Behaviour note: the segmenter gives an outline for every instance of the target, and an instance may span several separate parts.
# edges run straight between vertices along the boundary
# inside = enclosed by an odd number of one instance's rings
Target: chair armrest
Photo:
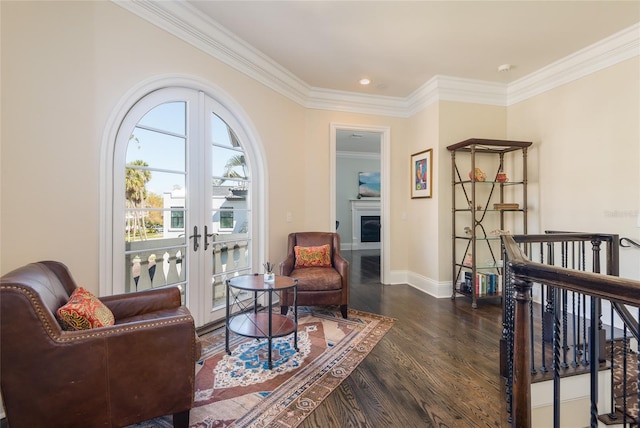
[[[195,333],[195,328],[194,321],[188,309],[184,306],[179,306],[173,309],[162,309],[154,317],[152,313],[148,318],[136,320],[110,326],[95,328],[83,330],[69,331],[62,330],[58,338],[54,338],[55,342],[70,343],[85,342],[95,340],[112,340],[111,338],[117,336],[124,336],[134,334],[143,330],[156,330],[165,328],[172,325],[185,325]],[[192,339],[196,336],[191,336]]]
[[[292,271],[294,267],[295,262],[295,258],[293,254],[289,254],[286,259],[282,262],[280,264],[280,275],[285,276],[289,276]]]
[[[112,312],[116,320],[121,319],[129,318],[156,311],[167,309],[177,308],[181,306],[180,290],[176,287],[165,288],[103,297],[99,298]]]
[[[342,287],[342,291],[345,303],[349,301],[349,294],[350,272],[350,265],[348,261],[338,254],[334,253],[333,260],[333,264],[335,269],[337,270],[341,277]]]
[[[334,252],[333,259],[333,264],[334,268],[338,271],[343,278],[349,278],[349,262],[340,255],[335,253]]]

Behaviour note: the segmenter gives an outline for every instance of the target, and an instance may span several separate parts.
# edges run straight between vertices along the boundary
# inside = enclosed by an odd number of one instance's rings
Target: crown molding
[[[438,101],[452,101],[493,105],[504,106],[506,102],[507,85],[503,83],[492,82],[437,75],[432,78],[411,94],[408,98],[409,117],[427,106]]]
[[[637,23],[613,35],[593,44],[509,84],[507,94],[507,105],[512,105],[578,79],[634,57],[640,56],[640,23]]]
[[[306,108],[369,114],[400,117],[407,117],[407,100],[399,97],[381,96],[313,87],[310,91],[307,99],[303,104]]]
[[[336,151],[336,156],[339,158],[346,158],[362,160],[380,160],[381,158],[380,153],[359,152],[343,151]]]
[[[215,58],[302,105],[308,99],[310,87],[306,83],[216,22],[201,13],[187,3],[178,1],[120,0],[111,0],[116,4],[210,55]]]
[[[197,48],[306,108],[398,117],[409,117],[437,101],[451,101],[503,106],[514,104],[633,57],[640,56],[640,22],[626,29],[547,66],[510,84],[459,78],[439,75],[432,78],[407,97],[394,97],[365,94],[312,87],[283,67],[232,33],[185,2],[141,0],[111,0],[116,4]]]

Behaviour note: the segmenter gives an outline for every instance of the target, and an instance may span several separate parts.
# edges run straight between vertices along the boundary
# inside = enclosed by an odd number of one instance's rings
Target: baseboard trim
[[[451,287],[451,281],[439,281],[411,272],[409,272],[407,279],[407,284],[434,297],[439,298],[451,297],[452,288]]]

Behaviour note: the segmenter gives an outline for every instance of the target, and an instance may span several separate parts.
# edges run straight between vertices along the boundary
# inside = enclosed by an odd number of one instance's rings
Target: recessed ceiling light
[[[363,78],[359,80],[359,83],[362,85],[369,85],[371,82],[372,81],[368,78]]]

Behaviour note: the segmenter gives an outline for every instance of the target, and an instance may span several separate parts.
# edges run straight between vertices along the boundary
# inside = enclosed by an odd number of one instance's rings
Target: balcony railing
[[[553,380],[553,427],[560,427],[560,392],[563,376],[584,372],[589,374],[590,392],[589,426],[596,428],[603,415],[624,425],[638,422],[627,412],[629,400],[638,400],[637,382],[632,384],[635,389],[631,395],[627,384],[627,358],[634,352],[630,350],[631,336],[637,338],[640,301],[640,281],[618,278],[618,261],[619,241],[617,235],[558,233],[540,235],[503,236],[503,257],[505,261],[505,292],[503,322],[503,374],[507,380],[507,394],[509,417],[512,427],[532,427],[531,380],[544,377]],[[614,361],[614,344],[616,340],[622,343],[623,384],[622,395],[614,393],[614,381],[606,387],[611,389],[610,402],[599,401],[598,372],[602,370],[619,370]],[[534,307],[540,310],[534,314]]]
[[[139,291],[171,285],[179,285],[185,282],[186,271],[182,268],[186,260],[185,238],[166,238],[166,239],[135,241],[126,244],[126,258],[125,263],[127,275],[125,283],[125,292]]]
[[[184,238],[168,238],[160,240],[151,240],[126,243],[126,268],[128,272],[125,283],[125,292],[139,291],[171,285],[176,285],[181,289],[184,302],[184,284],[186,284],[186,258],[188,250]],[[225,234],[211,237],[207,245],[212,247],[211,252],[212,261],[211,284],[213,288],[213,296],[212,307],[224,304],[226,291],[225,282],[228,276],[233,276],[250,270],[250,263],[248,249],[249,242],[246,234]]]

